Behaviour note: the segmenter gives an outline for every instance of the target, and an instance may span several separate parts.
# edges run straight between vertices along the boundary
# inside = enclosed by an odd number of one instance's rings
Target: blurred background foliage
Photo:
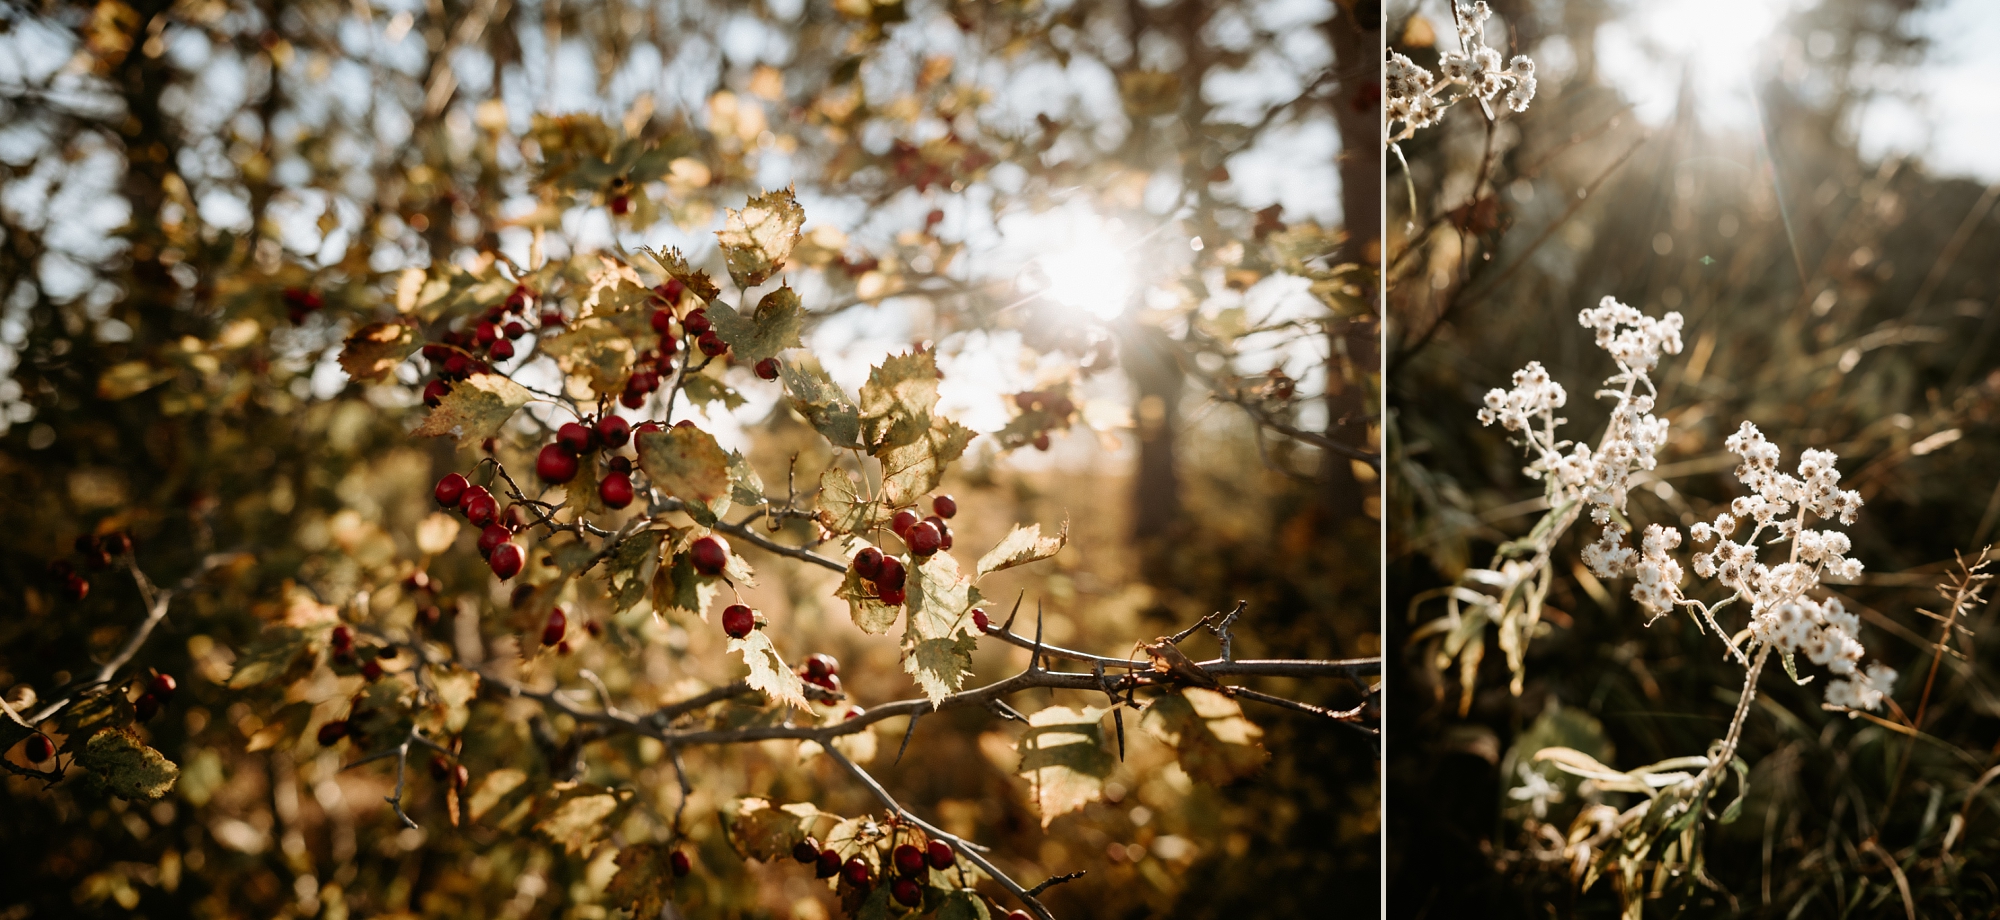
[[[718,266],[711,230],[750,194],[795,184],[809,220],[788,278],[807,300],[809,349],[849,388],[881,356],[930,342],[946,371],[947,407],[983,433],[954,479],[961,543],[983,549],[1015,522],[1071,523],[1072,544],[1054,561],[996,577],[991,594],[1044,605],[1051,640],[1112,655],[1246,598],[1237,655],[1338,658],[1376,654],[1379,403],[1372,266],[1381,251],[1374,219],[1343,229],[1341,214],[1376,212],[1379,6],[1369,2],[956,3],[888,2],[645,3],[107,0],[9,6],[0,21],[0,474],[5,474],[0,685],[23,711],[111,658],[145,613],[130,573],[94,569],[70,548],[79,534],[130,532],[137,566],[162,586],[195,576],[125,674],[176,674],[181,689],[138,733],[180,767],[176,787],[157,803],[110,798],[77,779],[45,785],[18,747],[8,752],[0,859],[0,917],[606,916],[613,847],[571,854],[541,838],[448,821],[447,783],[412,775],[408,830],[382,804],[395,779],[384,763],[342,771],[358,750],[317,746],[308,727],[340,711],[356,679],[321,668],[292,686],[251,694],[222,687],[265,623],[322,602],[344,610],[366,591],[395,597],[437,477],[482,455],[407,434],[423,415],[414,363],[375,385],[350,381],[336,361],[343,338],[366,322],[394,317],[406,271],[666,245]],[[1272,759],[1257,775],[1220,788],[1194,783],[1140,732],[1101,802],[1040,828],[1002,721],[976,709],[925,722],[896,766],[901,720],[882,733],[874,770],[916,812],[986,844],[1022,880],[1087,869],[1046,897],[1060,916],[1302,916],[1332,903],[1373,903],[1380,873],[1376,752],[1364,736],[1301,714],[1251,709]],[[733,854],[714,815],[733,795],[769,795],[855,815],[874,804],[825,761],[775,743],[689,752],[692,874],[673,889],[687,916],[828,916],[839,904],[796,865],[747,862]],[[865,705],[913,695],[892,641],[853,630],[828,578],[750,550],[765,579],[751,595],[789,656],[837,654],[850,698]],[[569,661],[651,706],[736,677],[714,631],[650,625],[644,610]],[[473,782],[509,766],[550,782],[576,725],[490,693],[473,702],[467,740]],[[693,415],[752,460],[774,494],[806,432],[769,386],[735,367],[722,376],[748,402]],[[641,807],[664,807],[673,784],[656,750],[628,739],[584,747],[588,780],[633,787]],[[506,612],[467,535],[427,566],[444,610]],[[513,640],[504,616],[446,616],[434,638],[503,654]],[[1363,701],[1355,688],[1268,679],[1270,691],[1341,708]],[[1013,393],[1073,391],[1075,415],[1039,423]],[[1019,670],[1027,655],[995,646],[977,657],[981,681]],[[535,442],[525,426],[492,447],[518,470]],[[91,585],[79,602],[46,567],[73,563]],[[311,723],[280,722],[285,703],[310,703]],[[1086,702],[1040,693],[1022,708]]]
[[[1950,608],[1932,589],[1996,536],[2000,317],[1991,267],[2000,250],[1994,187],[1927,166],[1925,136],[1898,136],[1888,154],[1869,117],[1935,62],[1922,26],[1940,5],[1898,0],[1828,0],[1785,5],[1494,1],[1515,52],[1537,57],[1542,91],[1529,111],[1490,126],[1469,110],[1406,143],[1407,174],[1391,160],[1389,179],[1389,678],[1389,881],[1392,916],[1619,916],[1620,894],[1609,879],[1578,893],[1567,838],[1578,811],[1595,800],[1626,808],[1631,796],[1594,792],[1531,756],[1545,746],[1572,746],[1622,770],[1705,751],[1726,729],[1743,671],[1678,613],[1648,626],[1626,583],[1598,583],[1575,559],[1589,533],[1567,538],[1541,630],[1528,648],[1525,692],[1510,695],[1504,657],[1487,654],[1463,715],[1457,670],[1411,633],[1445,611],[1412,598],[1488,561],[1498,543],[1523,535],[1545,506],[1503,431],[1474,423],[1483,393],[1537,359],[1569,390],[1570,437],[1595,438],[1609,404],[1589,396],[1614,369],[1574,317],[1607,294],[1655,316],[1677,309],[1687,318],[1686,349],[1655,372],[1672,435],[1657,470],[1632,496],[1632,519],[1689,524],[1741,494],[1721,440],[1744,419],[1758,424],[1794,464],[1803,448],[1830,448],[1867,504],[1851,533],[1867,577],[1835,591],[1864,617],[1867,647],[1902,673],[1886,725],[1821,711],[1819,690],[1767,673],[1741,752],[1753,767],[1741,819],[1707,824],[1700,877],[1647,878],[1637,898],[1647,915],[1960,917],[1995,911],[1999,815],[1987,772],[1996,762],[1995,657],[1984,646],[1995,612],[1982,602],[1940,657],[1940,625],[1918,611]],[[1440,3],[1391,4],[1388,43],[1431,67],[1450,15]]]

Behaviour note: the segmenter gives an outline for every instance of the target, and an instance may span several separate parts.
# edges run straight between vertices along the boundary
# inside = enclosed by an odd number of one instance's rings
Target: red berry
[[[354,635],[352,629],[345,625],[338,625],[331,630],[330,640],[331,650],[335,656],[346,656],[352,654]]]
[[[634,489],[628,473],[613,471],[601,479],[598,490],[599,497],[606,506],[613,509],[622,509],[630,504],[634,497]]]
[[[931,868],[941,871],[951,868],[955,863],[955,851],[949,844],[941,840],[933,840],[928,843],[926,854],[926,861]]]
[[[148,691],[163,700],[169,700],[177,690],[177,682],[171,674],[153,674],[148,683]]]
[[[515,320],[511,320],[504,325],[502,332],[507,339],[514,340],[521,338],[527,331],[525,327],[521,322]]]
[[[649,319],[652,330],[659,334],[666,334],[670,332],[673,317],[671,311],[659,310],[652,313]],[[665,294],[660,294],[663,300]],[[658,288],[655,293],[660,293]]]
[[[494,342],[489,349],[490,356],[497,361],[503,361],[513,358],[515,354],[515,348],[511,342],[502,339]]]
[[[1035,920],[1026,910],[1017,909],[1009,912],[1006,916],[1005,920]]]
[[[732,638],[741,639],[748,635],[755,626],[755,614],[749,606],[736,604],[726,608],[721,616],[724,632]]]
[[[864,547],[853,559],[853,568],[861,577],[870,581],[878,580],[881,572],[885,556],[877,547]]]
[[[792,850],[792,856],[797,863],[808,864],[814,863],[818,860],[819,852],[817,841],[810,836],[795,845]]]
[[[804,681],[811,683],[822,688],[828,692],[838,694],[841,690],[840,678],[836,675],[829,674],[818,678],[809,674],[802,677]]]
[[[468,491],[462,503],[462,507],[470,523],[482,528],[498,520],[499,508],[497,500],[483,488],[475,487]]]
[[[676,423],[671,427],[678,428],[695,428],[697,427],[691,419],[684,419]]]
[[[907,542],[907,531],[920,520],[920,516],[914,510],[905,508],[896,512],[892,519],[890,527],[893,533]]]
[[[367,681],[373,681],[381,677],[384,673],[382,665],[376,660],[370,660],[362,665],[361,673]]]
[[[317,742],[324,747],[331,746],[348,735],[349,724],[344,720],[335,720],[324,723],[317,732]]]
[[[879,601],[883,604],[890,606],[901,606],[905,601],[907,592],[902,588],[890,588],[884,587],[879,590]]]
[[[936,553],[942,546],[943,536],[936,526],[928,521],[919,521],[908,529],[903,536],[911,551],[916,555],[927,557]]]
[[[670,278],[662,285],[655,289],[664,294],[666,300],[670,303],[678,303],[686,289],[685,285],[679,278]]]
[[[557,435],[557,443],[580,455],[589,452],[594,446],[595,435],[591,428],[576,422],[568,422],[559,427]]]
[[[955,501],[951,495],[941,495],[935,497],[932,502],[932,509],[939,518],[949,519],[955,516],[957,509]]]
[[[500,336],[499,328],[493,322],[481,322],[474,328],[474,344],[481,348],[490,347]]]
[[[554,328],[562,326],[564,322],[563,316],[560,312],[548,311],[540,314],[540,323],[543,328]]]
[[[603,627],[600,621],[594,620],[590,620],[585,623],[585,628],[587,633],[594,638],[602,635],[603,631]]]
[[[890,556],[885,556],[881,568],[879,578],[873,579],[881,589],[894,589],[900,592],[905,584],[907,575],[905,567],[900,559]]]
[[[619,195],[610,198],[610,209],[613,214],[622,216],[628,213],[631,207],[629,196]]]
[[[863,888],[869,886],[873,877],[872,868],[863,860],[857,856],[849,859],[842,868],[842,879],[856,888]]]
[[[477,547],[482,556],[489,555],[494,548],[511,540],[512,532],[505,526],[497,523],[483,528],[478,538]]]
[[[710,535],[696,539],[690,549],[691,563],[700,574],[708,576],[718,576],[728,564],[729,548],[726,542],[719,536]]]
[[[455,786],[462,790],[469,784],[469,771],[467,767],[461,764],[455,766],[452,772],[452,779]]]
[[[512,532],[517,532],[525,528],[528,523],[528,513],[520,503],[513,503],[508,505],[501,515],[500,523]]]
[[[898,873],[904,876],[915,876],[923,872],[926,867],[925,853],[915,845],[905,843],[894,848],[892,859]]]
[[[567,616],[561,608],[557,607],[551,610],[546,621],[541,637],[541,641],[544,646],[553,646],[563,641],[567,630]]]
[[[911,878],[898,878],[892,882],[890,890],[893,898],[900,904],[913,908],[920,907],[923,903],[923,895],[922,888],[917,881]]]
[[[150,721],[159,711],[162,702],[158,697],[150,693],[144,693],[135,701],[134,705],[137,718],[141,721]]]
[[[781,365],[775,357],[768,357],[759,361],[755,366],[755,372],[759,378],[769,381],[774,381],[779,378]]]
[[[74,572],[66,576],[64,587],[64,594],[73,601],[82,601],[87,597],[90,589],[89,582],[81,575]]]
[[[429,764],[430,772],[434,779],[441,782],[449,778],[452,772],[452,764],[442,755],[433,755]]]
[[[700,337],[711,331],[712,325],[704,309],[697,309],[690,312],[682,322],[682,327],[686,335],[690,337]]]
[[[453,379],[461,379],[469,375],[475,366],[472,360],[463,354],[455,352],[447,357],[443,371],[440,375]]]
[[[489,565],[496,575],[504,581],[519,573],[523,565],[525,556],[524,552],[518,544],[508,542],[495,547],[488,557]]]
[[[452,351],[448,346],[437,343],[427,343],[421,347],[420,354],[425,360],[434,364],[444,361]]]
[[[622,446],[630,440],[630,424],[621,416],[607,414],[598,420],[595,426],[596,435],[603,444],[614,449]]]
[[[670,332],[662,332],[659,337],[657,346],[659,354],[658,366],[664,371],[670,371],[670,365],[671,357],[678,351],[678,339]]]
[[[42,763],[54,756],[55,750],[52,741],[44,735],[37,733],[29,738],[24,748],[24,754],[31,763]]]
[[[718,356],[728,351],[728,346],[712,330],[702,334],[697,340],[697,346],[702,353],[710,357]]]
[[[629,385],[620,395],[620,404],[626,408],[636,410],[643,407],[648,395],[643,391],[631,388]]]
[[[434,489],[434,497],[438,504],[447,508],[457,507],[469,486],[467,479],[461,474],[454,472],[446,475],[438,481]]]
[[[440,405],[443,397],[449,394],[450,390],[449,384],[442,380],[432,380],[427,385],[423,393],[423,401],[427,406],[435,408]]]
[[[818,879],[830,878],[841,873],[841,860],[837,852],[830,849],[826,849],[819,852],[816,858],[815,874]]]
[[[686,852],[677,849],[670,855],[670,863],[673,874],[677,877],[683,877],[689,874],[691,870],[691,860]]]
[[[975,626],[979,631],[984,632],[990,628],[990,622],[986,612],[982,609],[975,608],[972,612],[972,619]]]
[[[1037,434],[1032,443],[1035,448],[1040,451],[1046,451],[1050,449],[1051,443],[1049,436],[1045,431]]]
[[[659,381],[658,374],[651,370],[642,369],[631,377],[630,387],[645,393],[651,393],[659,389]]]
[[[631,459],[621,456],[612,456],[607,462],[607,468],[616,472],[629,474],[632,470]]]
[[[949,550],[952,546],[952,533],[947,523],[940,517],[934,515],[925,518],[925,521],[935,527],[939,533],[941,540],[939,548],[943,550]]]
[[[806,673],[811,676],[823,678],[837,674],[838,670],[838,663],[836,657],[823,653],[818,653],[809,657],[805,663]]]
[[[864,715],[866,710],[857,705],[851,706],[844,712],[843,721],[851,720]]]

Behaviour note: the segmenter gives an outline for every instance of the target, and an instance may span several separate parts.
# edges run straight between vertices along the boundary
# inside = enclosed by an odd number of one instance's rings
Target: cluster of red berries
[[[303,324],[310,314],[323,308],[324,303],[320,294],[309,289],[301,288],[287,288],[282,292],[281,297],[286,307],[289,320],[295,325]]]
[[[441,507],[462,511],[473,526],[481,528],[478,546],[494,573],[504,581],[519,573],[525,561],[525,552],[520,545],[512,542],[512,535],[525,527],[525,515],[519,505],[510,505],[503,516],[496,498],[484,487],[471,485],[463,475],[454,472],[446,475],[434,486],[434,498]]]
[[[99,571],[110,568],[115,556],[128,555],[132,550],[132,541],[128,533],[119,531],[103,535],[87,534],[78,537],[74,544],[76,553],[86,568]],[[57,583],[64,595],[72,601],[81,601],[89,595],[90,583],[68,559],[51,560],[47,568],[48,576]]]
[[[632,430],[625,419],[615,415],[607,414],[587,424],[580,422],[565,423],[559,427],[555,442],[543,447],[536,458],[536,475],[548,484],[567,484],[577,475],[581,456],[600,449],[615,450],[630,442]],[[633,502],[635,490],[631,480],[632,462],[628,457],[613,455],[606,461],[606,473],[598,484],[598,494],[604,504],[613,509],[621,509]]]
[[[177,690],[177,681],[172,675],[154,671],[149,676],[140,695],[134,702],[135,713],[140,721],[150,721],[158,712],[161,707],[171,700]]]
[[[440,341],[424,345],[420,352],[431,366],[436,378],[426,385],[424,397],[425,404],[435,407],[450,390],[450,383],[477,373],[491,373],[491,362],[507,361],[517,354],[514,342],[529,334],[533,320],[531,313],[538,295],[524,285],[517,285],[502,304],[489,308],[470,329],[447,332]],[[562,326],[561,312],[543,312],[539,318],[540,327],[546,328]]]
[[[895,900],[906,906],[915,907],[922,905],[922,886],[918,879],[929,869],[944,871],[955,865],[956,855],[952,848],[942,841],[932,840],[925,849],[909,844],[898,845],[893,851],[891,861],[898,876],[891,882],[891,893]],[[815,876],[822,879],[840,876],[842,881],[856,889],[866,891],[874,882],[874,873],[868,863],[857,855],[843,862],[837,851],[822,848],[816,839],[809,836],[794,846],[792,856],[797,863],[815,866]]]
[[[1050,432],[1067,428],[1076,410],[1075,403],[1067,396],[1057,391],[1026,391],[1014,395],[1014,400],[1018,409],[1024,413],[1038,412],[1043,414],[1043,425],[1029,442],[1038,450],[1046,451],[1051,447]]]
[[[797,672],[803,681],[817,686],[831,693],[841,693],[841,684],[838,674],[838,661],[834,656],[823,653],[817,653],[808,657]]]
[[[613,178],[608,184],[606,190],[607,204],[613,215],[623,216],[629,213],[632,204],[630,196],[632,184],[624,175]]]

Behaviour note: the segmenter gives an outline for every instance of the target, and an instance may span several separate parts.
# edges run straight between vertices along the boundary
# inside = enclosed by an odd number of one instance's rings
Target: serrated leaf
[[[687,375],[682,382],[682,391],[693,403],[704,406],[719,403],[726,409],[732,410],[746,404],[746,400],[741,394],[718,379],[704,373]]]
[[[286,676],[296,670],[301,658],[308,649],[309,637],[305,629],[288,626],[267,626],[237,659],[227,685],[232,689],[245,689],[270,683]]]
[[[914,638],[906,631],[903,660],[905,671],[911,674],[920,688],[934,705],[957,690],[972,671],[971,653],[977,645],[974,637],[962,634],[934,639]]]
[[[959,458],[975,433],[954,421],[934,415],[925,434],[911,443],[876,452],[883,469],[882,504],[891,507],[901,507],[936,489],[941,483],[948,465]]]
[[[673,881],[670,859],[673,848],[667,844],[647,843],[628,846],[622,849],[614,861],[618,869],[605,890],[605,898],[612,906],[628,908],[633,918],[657,918],[670,900]]]
[[[631,535],[605,560],[606,569],[613,602],[618,610],[625,610],[644,599],[660,557],[660,545],[665,535],[665,531],[647,530]]]
[[[728,210],[724,229],[717,232],[731,277],[740,288],[748,289],[761,284],[779,270],[799,240],[804,214],[791,188],[751,197],[742,210]]]
[[[817,500],[821,513],[818,518],[821,524],[834,534],[852,534],[869,532],[883,526],[889,514],[883,506],[860,495],[858,486],[851,475],[836,465],[830,465],[822,472]]]
[[[1057,817],[1101,799],[1104,780],[1117,765],[1112,755],[1105,750],[1101,721],[1108,709],[1094,708],[1049,707],[1029,716],[1030,726],[1017,747],[1022,759],[1017,773],[1028,778],[1044,829]]]
[[[652,584],[652,602],[655,612],[662,616],[683,615],[707,621],[707,609],[723,587],[720,579],[701,575],[693,569],[690,556],[684,551],[675,554],[670,563],[664,562],[656,569]]]
[[[730,486],[728,456],[710,434],[694,426],[686,426],[642,433],[638,440],[640,463],[654,485],[683,500],[691,499],[712,508],[716,501],[727,496]]]
[[[729,455],[728,473],[731,486],[730,493],[733,504],[753,508],[765,502],[764,485],[758,473],[742,453],[731,451]]]
[[[129,730],[120,728],[102,731],[90,737],[76,756],[76,766],[87,772],[104,791],[121,798],[133,800],[158,800],[171,790],[179,775],[179,768],[158,751],[148,746]]]
[[[718,302],[711,305],[706,312],[717,335],[730,347],[738,362],[752,364],[788,349],[802,346],[800,335],[805,317],[798,295],[786,286],[763,295],[753,315],[746,317],[726,304]]]
[[[705,271],[692,269],[677,248],[669,248],[664,252],[642,247],[641,251],[653,258],[665,274],[680,281],[694,294],[706,303],[714,301],[720,292],[718,287]]]
[[[785,703],[795,708],[804,709],[810,707],[803,694],[803,683],[800,677],[785,664],[768,635],[762,629],[754,629],[743,639],[730,638],[725,649],[729,652],[740,653],[750,672],[746,680],[750,687],[764,693],[774,701]]]
[[[456,383],[414,433],[420,436],[456,435],[462,439],[481,440],[494,435],[520,407],[531,401],[532,393],[504,376],[489,374],[476,374]]]
[[[979,599],[979,593],[970,580],[964,578],[955,559],[949,553],[940,551],[909,569],[907,594],[911,629],[922,638],[944,638],[956,635],[975,636],[969,612]]]
[[[976,568],[976,577],[981,578],[991,573],[1053,557],[1067,542],[1068,523],[1066,521],[1056,537],[1046,538],[1041,537],[1039,524],[1031,524],[1025,527],[1016,525],[998,545],[980,558]]]
[[[602,787],[580,784],[558,791],[555,806],[532,828],[552,841],[561,844],[568,853],[574,855],[589,852],[610,828],[607,819],[619,809],[619,797]]]
[[[401,322],[369,324],[358,329],[345,340],[338,362],[350,378],[357,380],[375,380],[387,375],[406,359],[420,344],[414,326]]]
[[[953,889],[944,899],[935,914],[936,920],[992,920],[984,899],[971,889]]]
[[[866,633],[879,635],[889,632],[903,612],[903,607],[883,604],[878,598],[876,592],[850,565],[845,574],[841,588],[837,592],[837,596],[849,602],[851,619]]]
[[[938,401],[939,372],[932,352],[921,350],[907,354],[890,356],[871,371],[869,378],[860,390],[859,409],[865,418],[881,418],[894,415],[915,416],[928,416]]]
[[[763,798],[745,797],[736,800],[724,809],[729,818],[729,840],[740,856],[766,861],[789,859],[793,847],[808,836],[812,826],[825,815],[810,803],[792,803],[779,806]]]
[[[541,340],[540,350],[554,358],[566,375],[586,379],[597,396],[613,397],[622,393],[637,359],[637,349],[625,331],[600,316],[579,320],[563,333]]]
[[[861,439],[859,411],[851,398],[814,363],[807,361],[786,361],[781,368],[782,378],[794,409],[837,448],[860,449],[865,446]]]
[[[1270,757],[1259,741],[1263,731],[1243,716],[1240,705],[1233,699],[1216,691],[1192,687],[1160,696],[1148,705],[1141,723],[1148,733],[1176,749],[1181,767],[1192,778],[1211,785],[1221,786],[1257,772]]]

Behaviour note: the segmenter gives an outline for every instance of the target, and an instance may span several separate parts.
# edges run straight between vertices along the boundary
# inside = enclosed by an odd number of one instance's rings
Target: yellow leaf
[[[462,439],[483,439],[494,435],[515,411],[533,399],[531,392],[506,377],[492,374],[476,374],[456,383],[414,433],[420,436],[456,435]]]

